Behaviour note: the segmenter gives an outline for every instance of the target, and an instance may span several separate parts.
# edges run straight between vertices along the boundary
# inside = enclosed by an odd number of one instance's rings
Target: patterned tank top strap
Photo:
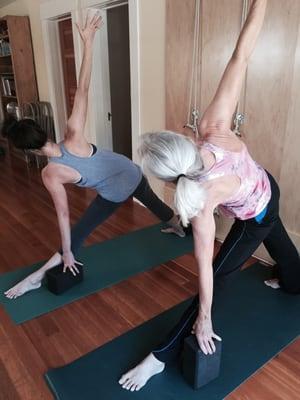
[[[218,163],[222,160],[224,159],[224,150],[221,148],[213,144],[206,141],[204,141],[201,147],[204,148],[209,151],[213,153],[215,157],[216,161],[216,163]]]

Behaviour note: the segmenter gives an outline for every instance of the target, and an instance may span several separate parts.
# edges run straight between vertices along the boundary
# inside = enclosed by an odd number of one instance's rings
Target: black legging
[[[260,225],[254,218],[244,221],[236,219],[231,229],[213,262],[214,276],[214,295],[213,308],[218,306],[219,301],[224,301],[224,297],[221,292],[228,286],[227,283],[235,274],[259,246],[263,242],[271,256],[277,264],[280,282],[283,289],[290,293],[300,293],[300,259],[296,248],[290,239],[283,225],[279,216],[279,199],[280,193],[278,185],[272,176],[268,174],[271,184],[272,196],[268,206],[267,213]],[[192,303],[184,313],[178,323],[172,330],[167,337],[153,352],[156,358],[163,362],[169,362],[178,356],[182,348],[183,341],[185,337],[191,334],[192,327],[197,317],[198,313],[199,300],[197,294]]]
[[[123,202],[116,203],[105,199],[98,194],[91,203],[78,222],[74,226],[71,231],[71,250],[75,256],[84,241],[94,229],[116,211],[117,208],[121,206]],[[172,219],[174,215],[173,210],[160,200],[152,190],[146,178],[143,176],[140,183],[130,197],[134,197],[141,202],[162,221],[166,222]]]

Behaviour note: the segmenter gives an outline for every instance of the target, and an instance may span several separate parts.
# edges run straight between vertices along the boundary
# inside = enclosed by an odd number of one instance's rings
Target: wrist
[[[204,310],[206,309],[199,308],[198,314],[198,318],[202,321],[210,321],[211,319],[211,314],[209,310]]]
[[[84,45],[85,49],[90,50],[92,49],[93,45],[93,40],[95,39],[91,38],[90,39],[86,39],[84,42]]]

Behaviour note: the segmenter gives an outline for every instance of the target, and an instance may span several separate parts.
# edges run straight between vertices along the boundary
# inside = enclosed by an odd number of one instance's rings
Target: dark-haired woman
[[[74,275],[77,271],[74,256],[88,235],[101,223],[105,220],[126,200],[132,196],[138,199],[147,207],[161,220],[167,223],[166,232],[173,232],[181,237],[185,235],[172,210],[159,199],[152,191],[140,168],[125,156],[108,151],[98,149],[93,145],[87,142],[83,134],[87,114],[88,94],[90,82],[92,63],[92,47],[95,34],[101,24],[101,18],[95,14],[94,18],[88,17],[84,28],[77,27],[84,44],[84,53],[72,113],[67,123],[64,141],[59,144],[54,143],[48,140],[46,134],[34,121],[27,119],[19,121],[7,121],[2,132],[17,148],[24,149],[49,157],[49,162],[42,172],[43,183],[51,195],[56,209],[61,237],[62,245],[62,254],[58,252],[54,254],[48,262],[37,271],[4,293],[11,299],[18,297],[26,292],[40,287],[45,272],[63,261],[65,270],[69,268]],[[64,187],[65,183],[72,183],[81,187],[93,188],[98,193],[80,220],[71,231],[69,219],[69,209],[66,191]]]

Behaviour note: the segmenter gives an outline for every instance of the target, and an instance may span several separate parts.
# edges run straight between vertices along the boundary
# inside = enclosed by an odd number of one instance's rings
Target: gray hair
[[[150,174],[164,181],[175,182],[177,183],[174,199],[174,206],[179,215],[184,226],[187,226],[190,220],[197,215],[204,205],[205,193],[198,181],[199,177],[203,171],[204,165],[198,149],[195,143],[186,136],[169,131],[163,131],[155,133],[147,133],[141,136],[141,143],[138,150],[141,161],[142,170],[146,174]]]

